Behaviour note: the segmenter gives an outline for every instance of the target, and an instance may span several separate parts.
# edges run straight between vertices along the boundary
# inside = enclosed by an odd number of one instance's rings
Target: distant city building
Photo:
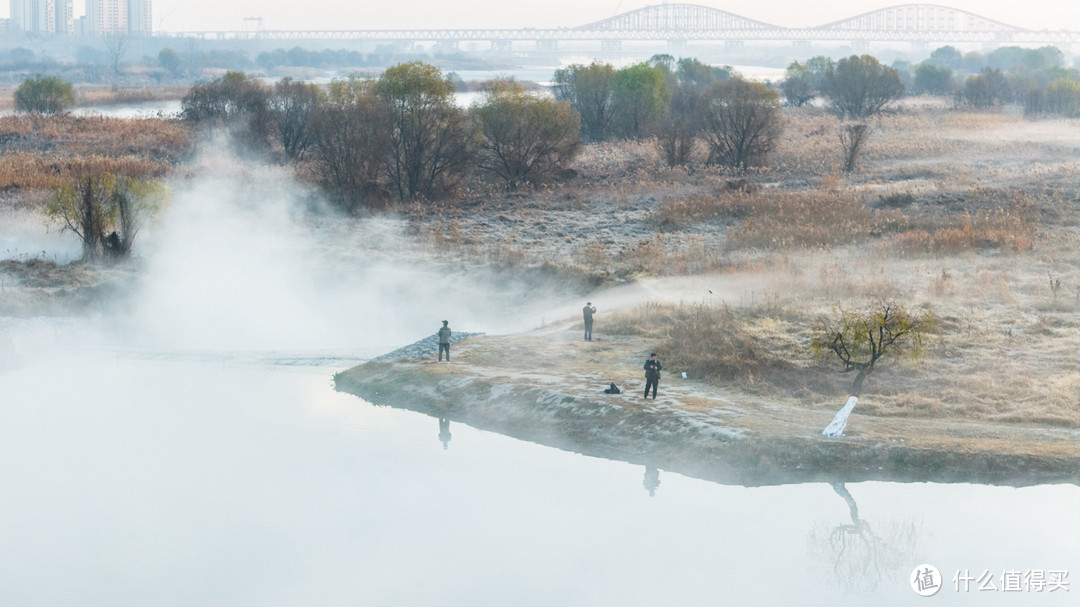
[[[127,10],[128,20],[128,33],[132,35],[149,35],[152,30],[152,4],[151,0],[127,0],[128,4]]]
[[[152,30],[152,0],[86,0],[86,16],[85,29],[87,34],[100,34],[149,35]]]
[[[86,25],[89,33],[93,34],[114,35],[127,33],[127,0],[86,0]]]
[[[56,32],[70,34],[74,33],[74,6],[73,0],[56,0]]]
[[[10,13],[9,28],[13,31],[21,31],[33,33],[68,34],[73,33],[73,25],[74,15],[73,0],[10,0]]]

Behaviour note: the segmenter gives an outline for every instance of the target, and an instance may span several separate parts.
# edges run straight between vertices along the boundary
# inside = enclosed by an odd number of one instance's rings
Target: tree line
[[[1048,46],[1034,49],[1011,46],[999,48],[985,55],[975,52],[963,53],[950,45],[933,50],[928,59],[916,64],[899,60],[890,66],[896,71],[900,82],[911,94],[951,97],[956,106],[982,109],[1013,105],[1022,106],[1026,115],[1033,116],[1045,114],[1072,117],[1080,116],[1080,71],[1075,67],[1066,67],[1063,53],[1056,47]],[[779,85],[788,105],[799,107],[824,94],[828,75],[837,66],[829,57],[815,57],[803,62],[792,62]]]
[[[567,167],[584,142],[652,138],[665,161],[671,166],[686,164],[699,143],[707,151],[706,162],[742,170],[764,164],[782,129],[779,95],[764,83],[743,79],[727,67],[710,66],[694,59],[658,55],[645,62],[618,69],[606,63],[577,64],[555,71],[552,96],[528,90],[513,80],[495,81],[469,109],[456,106],[454,81],[435,67],[418,61],[392,66],[376,78],[357,76],[336,80],[325,87],[286,78],[270,85],[242,72],[230,72],[213,81],[194,86],[182,102],[182,118],[203,127],[224,129],[248,148],[276,155],[283,161],[295,164],[322,185],[329,197],[345,210],[384,205],[392,199],[409,201],[449,196],[476,170],[507,189],[541,185]],[[864,119],[904,93],[895,71],[866,55],[839,60],[830,71],[825,96],[841,118]]]

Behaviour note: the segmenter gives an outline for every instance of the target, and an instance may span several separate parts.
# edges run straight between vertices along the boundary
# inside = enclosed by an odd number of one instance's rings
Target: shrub
[[[37,73],[34,77],[24,80],[16,90],[14,94],[16,110],[23,112],[43,114],[61,114],[74,105],[75,101],[72,84],[55,77],[45,77]]]

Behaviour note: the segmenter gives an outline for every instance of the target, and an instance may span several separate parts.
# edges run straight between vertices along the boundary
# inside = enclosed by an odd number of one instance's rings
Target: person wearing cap
[[[450,363],[450,339],[452,332],[448,325],[448,321],[443,319],[442,324],[443,325],[438,331],[438,337],[439,347],[438,362],[441,362],[444,350],[446,354],[446,361]]]
[[[595,306],[592,306],[591,302],[587,302],[583,309],[584,324],[585,328],[585,333],[584,337],[585,341],[591,341],[592,339],[593,315],[595,314],[596,310]]]
[[[657,355],[654,351],[645,362],[644,366],[646,382],[644,397],[648,398],[650,386],[652,388],[653,398],[655,401],[658,383],[662,366],[657,357]]]

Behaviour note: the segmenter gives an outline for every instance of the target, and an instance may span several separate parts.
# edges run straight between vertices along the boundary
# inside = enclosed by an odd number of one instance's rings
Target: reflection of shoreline
[[[905,482],[978,483],[1019,486],[1053,483],[1080,484],[1076,472],[1077,458],[1050,459],[1033,456],[942,451],[848,439],[832,440],[811,436],[722,435],[693,416],[681,415],[674,407],[635,409],[614,404],[610,400],[573,395],[534,385],[504,383],[467,373],[467,361],[452,368],[415,362],[372,361],[335,376],[337,390],[353,394],[373,403],[414,411],[559,449],[641,465],[649,464],[664,470],[720,483],[751,486],[811,482],[855,482],[871,480]]]

